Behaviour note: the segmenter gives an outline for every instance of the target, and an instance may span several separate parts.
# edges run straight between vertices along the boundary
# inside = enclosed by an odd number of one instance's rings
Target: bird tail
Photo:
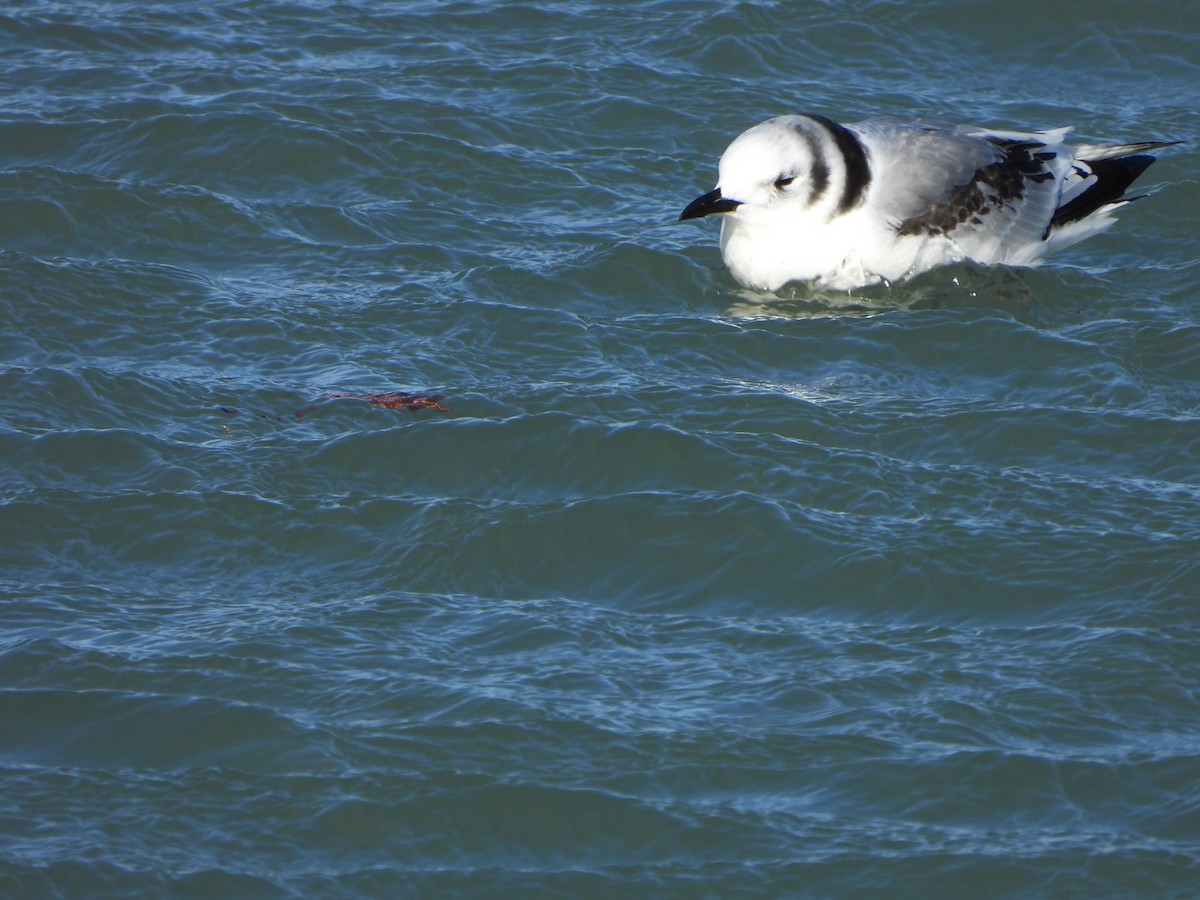
[[[1109,144],[1077,145],[1074,149],[1076,160],[1094,161],[1126,157],[1147,153],[1154,150],[1183,143],[1183,141],[1148,141],[1123,144]]]

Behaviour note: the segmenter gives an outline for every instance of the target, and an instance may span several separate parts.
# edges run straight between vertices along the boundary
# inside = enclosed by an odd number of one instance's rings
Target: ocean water
[[[14,897],[1193,897],[1200,892],[1200,309],[1196,135],[1200,135],[1200,6],[1194,3],[800,2],[21,2],[0,11],[0,895]],[[863,293],[741,291],[720,264],[715,223],[676,223],[682,206],[714,184],[716,160],[731,137],[763,117],[801,110],[845,120],[902,112],[1017,129],[1074,125],[1081,140],[1189,139],[1160,158],[1116,228],[1030,271],[955,267]],[[362,398],[399,391],[416,408],[376,406]]]

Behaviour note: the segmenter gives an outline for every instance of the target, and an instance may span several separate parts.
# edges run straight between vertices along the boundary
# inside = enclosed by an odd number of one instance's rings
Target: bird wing
[[[872,202],[899,236],[930,237],[943,236],[952,241],[964,255],[985,262],[999,262],[1031,243],[1042,241],[1061,197],[1061,186],[1074,156],[1062,143],[1067,129],[1035,133],[1004,132],[918,120],[875,119],[853,126],[867,148],[879,176]]]

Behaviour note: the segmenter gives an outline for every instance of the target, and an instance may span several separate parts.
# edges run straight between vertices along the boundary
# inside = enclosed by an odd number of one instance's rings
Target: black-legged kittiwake
[[[1123,193],[1156,158],[1146,153],[1176,142],[1150,141],[1123,144],[1065,145],[1068,128],[1026,133],[882,117],[844,126],[819,115],[786,115],[764,121],[739,135],[720,157],[718,186],[686,207],[679,220],[722,214],[721,253],[734,279],[749,288],[772,291],[791,281],[812,281],[841,290],[913,276],[939,265],[967,260],[985,264],[1036,265],[1049,253],[1083,240],[1113,224],[1113,211],[1130,200]]]

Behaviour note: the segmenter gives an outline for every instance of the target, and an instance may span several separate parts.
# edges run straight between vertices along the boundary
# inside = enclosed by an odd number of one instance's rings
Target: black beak
[[[689,204],[679,216],[679,221],[707,216],[713,214],[733,212],[742,202],[723,197],[719,188],[697,198]]]

